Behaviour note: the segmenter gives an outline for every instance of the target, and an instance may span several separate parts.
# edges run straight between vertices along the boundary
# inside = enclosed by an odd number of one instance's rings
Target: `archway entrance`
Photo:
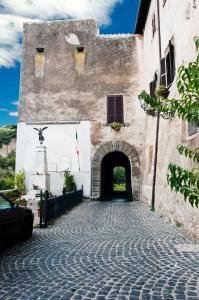
[[[131,169],[130,162],[127,156],[123,153],[119,151],[116,151],[109,153],[103,157],[101,164],[101,178],[100,197],[102,200],[106,200],[118,198],[126,199],[128,200],[132,200],[131,176]]]
[[[118,166],[125,168],[125,175],[126,193],[128,196],[131,195],[133,200],[140,200],[140,166],[138,153],[132,145],[124,141],[119,140],[105,143],[99,146],[96,151],[93,157],[92,162],[92,197],[99,199],[100,196],[107,195],[112,192],[114,192],[113,187],[113,176],[114,168]],[[105,182],[109,182],[109,184]],[[107,155],[110,154],[110,156]]]

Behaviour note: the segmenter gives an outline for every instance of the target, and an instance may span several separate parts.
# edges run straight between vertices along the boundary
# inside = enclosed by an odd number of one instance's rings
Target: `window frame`
[[[107,115],[106,118],[107,116],[107,125],[109,125],[115,122],[120,124],[124,124],[124,96],[121,94],[109,94],[111,95],[107,95],[106,98]],[[117,120],[116,105],[116,98],[119,97],[121,98],[121,105],[122,109],[120,117],[122,118],[119,120]],[[111,116],[109,115],[111,115],[109,111],[110,107],[109,104],[109,100],[110,98],[114,98],[115,99],[114,106],[113,110],[114,110],[113,116],[112,118],[114,119],[110,120]]]
[[[161,78],[161,85],[165,85],[168,89],[171,86],[174,80],[176,74],[175,55],[175,51],[174,44],[173,44],[170,39],[169,44],[165,52],[165,56],[161,59],[161,70],[160,74]]]

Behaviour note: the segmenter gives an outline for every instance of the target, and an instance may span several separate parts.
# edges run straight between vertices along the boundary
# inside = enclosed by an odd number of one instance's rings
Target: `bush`
[[[64,173],[64,187],[66,192],[70,192],[74,191],[75,187],[74,178],[70,171],[68,170],[67,169]]]
[[[25,174],[24,170],[20,170],[18,174],[16,174],[15,179],[15,183],[16,187],[20,194],[24,193],[26,187],[25,186],[25,182],[24,184],[25,178]]]
[[[10,177],[6,178],[0,179],[0,190],[2,190],[13,189],[14,187],[14,177]]]
[[[0,128],[0,149],[4,143],[5,145],[6,143],[6,145],[10,143],[12,139],[16,138],[16,126],[5,126],[2,128]]]

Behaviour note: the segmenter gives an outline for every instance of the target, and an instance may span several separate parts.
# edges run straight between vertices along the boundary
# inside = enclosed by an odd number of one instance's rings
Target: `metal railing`
[[[42,228],[46,228],[47,226],[47,222],[52,219],[60,215],[66,211],[68,209],[70,209],[82,202],[83,193],[82,189],[77,191],[68,193],[63,193],[63,195],[58,196],[50,198],[48,190],[43,193],[41,190],[40,194],[36,194],[38,195],[36,196],[40,198],[40,227]]]

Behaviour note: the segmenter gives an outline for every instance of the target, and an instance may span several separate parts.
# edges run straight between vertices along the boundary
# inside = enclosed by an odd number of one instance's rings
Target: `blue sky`
[[[57,0],[49,0],[49,10],[45,11],[46,15],[42,12],[42,7],[39,0],[33,0],[35,6],[30,8],[28,0],[1,0],[3,4],[3,8],[0,7],[0,81],[0,126],[7,124],[17,124],[17,102],[19,98],[20,68],[20,51],[21,29],[23,21],[35,19],[41,20],[41,14],[44,20],[51,20],[55,18],[53,15],[55,9],[54,5]],[[115,33],[132,33],[134,29],[139,0],[101,0],[101,4],[99,0],[77,0],[73,0],[74,4],[74,8],[66,5],[68,0],[63,0],[64,10],[64,15],[62,14],[61,19],[74,18],[78,18],[92,16],[96,17],[100,26],[100,32],[104,34]],[[83,13],[79,4],[83,1],[86,5]],[[63,11],[63,7],[59,8],[55,8]],[[87,5],[92,2],[91,7]],[[20,1],[21,6],[17,6]],[[59,10],[56,16],[59,15]]]

